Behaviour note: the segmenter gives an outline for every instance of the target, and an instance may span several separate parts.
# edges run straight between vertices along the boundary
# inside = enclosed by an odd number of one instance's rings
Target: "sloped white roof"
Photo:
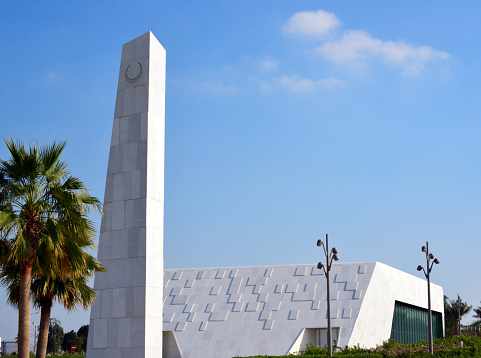
[[[327,328],[326,277],[313,265],[244,267],[164,270],[164,296],[163,331],[172,331],[184,358],[205,357],[226,357],[255,355],[259,354],[282,355],[292,350],[295,342],[299,342],[305,328]],[[378,344],[389,338],[395,299],[422,307],[427,307],[426,281],[377,262],[362,263],[334,263],[331,272],[331,308],[332,326],[341,328],[338,346],[358,344],[368,346]],[[433,284],[436,297],[435,309],[442,312],[442,288]]]

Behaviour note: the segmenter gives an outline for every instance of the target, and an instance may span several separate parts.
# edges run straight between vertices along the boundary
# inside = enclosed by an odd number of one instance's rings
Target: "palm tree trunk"
[[[21,266],[20,283],[19,302],[18,306],[19,312],[18,337],[18,352],[19,358],[29,358],[30,348],[30,323],[31,303],[30,294],[32,274],[33,259],[28,259],[26,263]]]
[[[42,302],[41,311],[41,317],[39,329],[38,343],[37,346],[36,358],[45,358],[46,356],[47,347],[49,330],[50,317],[52,304],[53,299],[49,299]]]

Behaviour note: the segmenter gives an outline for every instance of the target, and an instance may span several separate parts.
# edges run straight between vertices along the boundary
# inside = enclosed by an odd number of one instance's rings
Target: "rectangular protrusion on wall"
[[[206,321],[202,321],[199,328],[199,331],[205,331],[205,330],[207,327],[208,322]]]
[[[220,292],[221,287],[219,286],[214,286],[211,288],[210,295],[218,295]]]
[[[181,277],[183,273],[182,271],[176,271],[173,276],[172,279],[173,280],[179,280]]]
[[[165,280],[166,279],[171,280],[173,276],[174,273],[170,271],[164,271],[164,272],[163,276]]]
[[[318,269],[317,267],[312,267],[311,271],[311,275],[319,275],[324,274],[322,269]]]
[[[336,273],[334,282],[338,283],[341,282],[347,282],[347,277],[345,275],[341,274],[337,274]]]
[[[235,278],[237,276],[238,270],[236,269],[234,269],[230,271],[229,278]]]
[[[278,293],[282,293],[284,288],[284,284],[277,284],[275,287],[275,291],[273,292]]]
[[[223,279],[225,275],[226,271],[227,270],[218,270],[216,274],[215,279]]]
[[[264,309],[261,313],[259,319],[260,320],[268,320],[270,317],[272,311]]]
[[[176,327],[175,330],[176,331],[183,331],[186,325],[186,322],[178,322]]]
[[[259,294],[260,292],[261,287],[263,286],[260,285],[256,285],[255,287],[254,285],[253,294]]]
[[[233,306],[232,312],[241,312],[243,308],[244,304],[244,302],[235,302]]]
[[[239,292],[242,282],[243,278],[241,277],[237,277],[232,279],[231,283],[227,292],[227,294],[236,294]]]
[[[193,279],[188,279],[186,282],[184,287],[187,288],[192,288],[195,280]]]
[[[180,295],[182,291],[182,287],[173,287],[169,295],[171,296],[175,296]]]
[[[273,328],[274,320],[270,319],[265,321],[263,329],[266,330],[271,330]]]
[[[352,309],[353,308],[345,308],[344,307],[343,312],[342,318],[349,318],[351,317]]]
[[[346,283],[344,291],[353,291],[357,289],[358,285],[358,281],[350,281]]]
[[[246,308],[246,312],[256,312],[258,308],[259,304],[258,302],[249,302],[248,304],[247,302]]]
[[[183,310],[184,313],[188,313],[192,312],[193,308],[194,305],[192,304],[186,304]]]
[[[268,294],[269,293],[260,293],[257,300],[259,302],[265,302],[267,300]]]
[[[366,271],[366,266],[365,264],[361,264],[360,266],[359,264],[358,274],[364,274]]]
[[[298,286],[300,286],[296,283],[290,283],[292,284],[287,284],[286,291],[284,292],[289,293],[294,293],[298,291]]]
[[[336,308],[338,309],[331,309],[331,319],[335,319],[339,318],[339,313],[340,309]],[[326,314],[325,317],[327,320],[328,316],[328,312],[326,310]]]
[[[272,302],[267,302],[266,305],[265,309],[268,309],[272,311],[278,311],[280,309],[281,305],[281,301],[276,301]]]
[[[320,307],[320,300],[315,300],[312,302],[311,309],[312,310],[318,310]]]
[[[267,268],[264,273],[264,276],[269,277],[272,275],[273,269],[271,268]]]
[[[169,282],[169,278],[168,280],[165,276],[164,278],[163,285],[164,290],[166,288]]]
[[[266,276],[260,276],[262,277],[258,277],[256,281],[256,285],[265,285],[267,282],[268,277]]]
[[[215,305],[215,303],[208,303],[205,310],[206,313],[211,313]]]
[[[172,305],[185,305],[187,302],[189,296],[187,295],[178,295],[177,297],[176,295],[172,301]]]
[[[315,295],[315,291],[308,291],[306,292],[298,292],[294,293],[292,300],[293,301],[311,301],[314,299]]]
[[[362,290],[360,289],[358,290],[357,290],[354,292],[353,299],[360,299],[362,295]]]
[[[335,290],[330,292],[331,300],[337,300],[339,295],[339,291]]]
[[[297,320],[299,312],[298,310],[290,310],[289,312],[288,319],[291,320]]]
[[[230,295],[227,302],[230,303],[232,303],[239,302],[242,296],[242,294],[234,294]]]
[[[172,320],[174,316],[174,312],[164,312],[163,315],[163,323],[170,323]]]
[[[226,321],[228,315],[228,311],[221,311],[219,312],[215,312],[211,313],[209,317],[209,321],[221,322]]]
[[[205,275],[205,271],[203,270],[202,270],[198,272],[196,279],[201,280],[199,279],[203,279]]]
[[[193,312],[189,313],[189,314],[187,318],[187,322],[192,322],[194,320],[196,313],[197,312]]]
[[[294,276],[304,276],[306,275],[307,267],[300,267],[296,268]]]

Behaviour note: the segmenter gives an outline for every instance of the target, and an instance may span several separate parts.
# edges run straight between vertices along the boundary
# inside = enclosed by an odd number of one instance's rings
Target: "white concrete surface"
[[[326,278],[313,264],[292,266],[246,267],[164,270],[164,331],[172,332],[183,358],[211,357],[226,358],[236,356],[269,355],[282,355],[298,351],[315,338],[315,328],[327,328]],[[334,263],[331,272],[331,305],[332,327],[339,329],[338,346],[357,345],[371,347],[381,343],[390,337],[395,300],[421,307],[427,308],[427,285],[426,281],[378,262],[362,263]],[[443,312],[443,292],[440,286],[432,284],[432,306],[434,311]]]
[[[164,176],[165,96],[165,77],[166,55],[164,49],[150,31],[123,45],[120,68],[104,200],[105,210],[101,225],[98,258],[109,272],[96,275],[94,287],[99,293],[91,312],[90,331],[87,348],[87,358],[113,357],[132,358],[159,357],[162,351],[162,304],[156,303],[162,301]]]

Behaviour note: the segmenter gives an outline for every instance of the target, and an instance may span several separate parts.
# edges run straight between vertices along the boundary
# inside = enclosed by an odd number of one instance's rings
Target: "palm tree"
[[[32,293],[35,298],[35,305],[41,309],[41,319],[39,329],[39,333],[36,358],[45,358],[47,349],[50,315],[54,299],[61,303],[68,311],[73,310],[81,305],[84,309],[88,309],[93,303],[96,293],[92,288],[87,285],[88,278],[92,277],[95,272],[105,271],[100,262],[90,255],[86,255],[85,260],[85,267],[78,272],[71,275],[63,275],[60,277],[40,277],[34,280],[32,284]]]
[[[32,284],[32,293],[36,296],[35,305],[41,309],[41,320],[39,330],[39,337],[37,349],[37,358],[45,358],[47,347],[50,316],[51,309],[54,299],[63,305],[69,311],[73,310],[81,306],[87,310],[93,303],[96,293],[92,288],[87,285],[87,280],[93,276],[97,272],[104,272],[105,270],[98,260],[88,254],[82,254],[83,258],[84,264],[75,271],[71,270],[59,269],[60,275],[53,272],[48,277],[45,272],[43,276],[35,279]]]
[[[28,358],[30,345],[30,294],[33,270],[40,244],[44,241],[48,249],[56,252],[58,260],[71,261],[72,269],[77,270],[83,262],[70,252],[93,242],[93,225],[87,216],[90,211],[101,211],[102,207],[98,199],[89,195],[88,191],[83,183],[68,172],[66,162],[59,159],[65,147],[65,142],[54,143],[40,148],[36,145],[27,149],[20,141],[16,143],[11,139],[5,141],[11,156],[9,160],[0,160],[0,240],[2,240],[0,261],[3,266],[17,266],[20,270],[18,281],[19,288],[18,307],[19,311],[18,344],[19,358]],[[71,240],[67,235],[73,233]]]
[[[85,266],[77,272],[64,273],[58,274],[58,271],[50,270],[50,277],[43,269],[42,271],[44,276],[36,276],[33,280],[31,287],[31,293],[35,307],[41,309],[41,318],[40,322],[36,358],[45,358],[47,349],[51,309],[55,300],[62,304],[69,311],[76,309],[81,305],[84,309],[88,309],[92,304],[96,295],[96,291],[87,285],[87,280],[93,276],[95,272],[104,272],[105,270],[98,260],[86,253],[84,255]],[[7,299],[10,304],[17,307],[19,299],[19,271],[17,267],[8,267],[3,270],[0,282],[7,287],[8,294]]]
[[[474,308],[475,315],[474,313],[473,317],[477,319],[476,320],[474,323],[476,325],[480,325],[481,323],[481,306],[476,307],[478,308]]]
[[[444,306],[445,322],[446,336],[452,335],[459,334],[458,320],[459,320],[465,315],[471,311],[472,307],[466,303],[461,301],[459,305],[457,300],[450,300],[445,294],[444,299]],[[459,314],[458,311],[458,306],[459,308]]]

